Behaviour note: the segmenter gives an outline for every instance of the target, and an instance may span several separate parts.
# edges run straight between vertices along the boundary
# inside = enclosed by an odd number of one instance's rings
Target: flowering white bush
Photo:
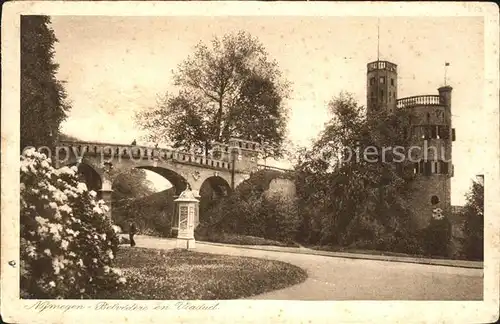
[[[444,219],[443,210],[440,208],[435,208],[434,210],[433,208],[432,218],[435,220],[440,220]]]
[[[118,234],[122,233],[122,231],[121,227],[117,225],[113,225],[113,228],[116,234]]]
[[[107,207],[102,200],[96,201],[96,192],[87,190],[86,184],[78,181],[77,167],[56,169],[51,166],[51,161],[33,149],[25,151],[21,158],[20,218],[21,232],[21,298],[92,298],[104,290],[114,290],[126,282],[117,269],[112,268],[113,259],[117,250],[118,240],[111,222],[105,214]]]

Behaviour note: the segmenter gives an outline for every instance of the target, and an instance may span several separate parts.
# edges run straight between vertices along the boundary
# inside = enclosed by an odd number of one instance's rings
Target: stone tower
[[[367,113],[369,117],[374,112],[385,110],[392,113],[396,108],[397,88],[397,65],[387,61],[376,61],[368,64],[367,67]]]
[[[453,175],[452,152],[452,143],[455,139],[455,132],[452,128],[451,113],[451,96],[452,88],[448,86],[438,88],[439,95],[422,95],[398,99],[397,104],[398,108],[410,110],[412,118],[411,144],[414,148],[411,153],[412,162],[414,162],[414,170],[415,178],[412,184],[412,196],[411,205],[416,217],[418,228],[425,228],[428,224],[434,208],[441,208],[446,216],[451,214],[451,179]]]
[[[240,138],[230,138],[228,143],[213,142],[213,151],[220,154],[220,160],[232,163],[234,162],[234,166],[237,171],[250,173],[257,170],[259,155],[261,152],[261,147],[259,143],[251,141],[239,139]]]
[[[414,168],[415,179],[412,184],[412,195],[410,203],[415,217],[415,221],[418,228],[425,228],[429,223],[434,208],[441,208],[445,214],[449,215],[451,211],[451,178],[453,174],[453,166],[451,161],[452,153],[452,143],[455,139],[455,132],[452,128],[451,113],[451,95],[452,89],[449,85],[438,88],[439,95],[421,95],[397,99],[397,65],[386,61],[376,61],[367,64],[367,117],[372,116],[374,112],[384,110],[390,114],[397,109],[408,109],[411,114],[411,146],[407,152],[406,157],[411,158]]]

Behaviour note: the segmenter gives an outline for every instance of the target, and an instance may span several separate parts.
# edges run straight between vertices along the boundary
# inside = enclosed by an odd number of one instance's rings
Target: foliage
[[[187,251],[134,248],[134,249],[124,247],[118,252],[117,263],[123,270],[130,285],[121,290],[109,293],[104,291],[94,296],[95,299],[166,300],[214,300],[237,299],[256,295],[278,289],[282,289],[305,281],[307,273],[299,267],[284,262],[245,257],[220,255],[209,253],[202,253]]]
[[[145,197],[123,201],[121,204],[113,205],[113,218],[116,224],[120,226],[126,231],[128,231],[128,224],[129,220],[133,219],[137,226],[140,234],[154,235],[156,236],[169,237],[171,234],[175,189],[171,188],[164,191],[152,194]]]
[[[264,238],[271,238],[280,241],[290,243],[295,241],[300,223],[300,219],[298,213],[298,207],[296,199],[291,197],[282,196],[278,194],[272,195],[268,194],[263,196],[262,203],[263,215],[266,221]]]
[[[229,138],[236,137],[259,142],[264,146],[266,156],[282,156],[281,147],[285,137],[287,114],[283,104],[288,95],[289,84],[283,80],[276,61],[270,61],[264,47],[258,40],[247,33],[241,32],[235,34],[228,34],[221,38],[213,37],[210,47],[200,42],[194,49],[194,53],[179,65],[174,75],[174,81],[179,90],[177,94],[167,94],[154,109],[137,114],[137,121],[145,129],[149,131],[151,140],[169,142],[175,147],[185,149],[195,148],[200,153],[208,154],[213,142],[228,142]]]
[[[300,223],[297,202],[294,198],[272,195],[266,192],[272,179],[277,176],[277,172],[266,170],[253,174],[250,178],[240,185],[232,195],[223,198],[204,213],[204,217],[200,219],[201,224],[197,230],[198,235],[205,237],[226,233],[257,237],[284,242],[290,245],[295,239]]]
[[[62,141],[72,141],[77,142],[82,140],[78,138],[64,133],[60,133],[59,136],[59,140]]]
[[[483,260],[484,256],[484,185],[479,181],[474,181],[469,192],[467,194],[467,200],[463,212],[463,216],[465,219],[464,230],[465,238],[464,251],[467,258],[474,260]]]
[[[447,257],[449,253],[448,249],[451,239],[451,224],[448,218],[443,218],[441,219],[431,219],[429,226],[422,231],[424,238],[423,240],[424,244],[424,254],[429,255]]]
[[[147,175],[145,170],[136,168],[131,169],[126,171],[117,176],[113,183],[113,190],[112,199],[113,205],[119,206],[127,201],[148,196],[154,193],[153,189],[153,185],[151,181],[147,179]]]
[[[413,174],[410,170],[407,159],[401,159],[397,154],[402,152],[395,149],[383,152],[382,148],[409,147],[409,117],[406,111],[399,110],[392,114],[381,112],[369,119],[365,118],[364,108],[358,105],[349,94],[342,93],[338,98],[334,98],[329,104],[331,119],[310,150],[304,152],[296,167],[297,173],[296,184],[302,220],[299,238],[306,243],[324,245],[339,245],[344,246],[360,244],[374,247],[378,245],[392,246],[392,244],[380,243],[388,237],[396,236],[403,237],[412,231],[413,227],[411,213],[408,203],[409,187]],[[369,154],[376,149],[377,154]]]
[[[50,26],[50,17],[44,16],[27,15],[29,16],[21,16],[21,108],[20,112],[21,150],[28,146],[38,147],[43,146],[54,147],[59,131],[59,125],[66,117],[70,107],[66,99],[66,93],[61,82],[56,79],[58,65],[54,63],[54,45],[57,41],[54,33]]]
[[[101,289],[113,290],[125,283],[125,279],[121,277],[119,271],[111,267],[117,251],[118,240],[110,220],[105,215],[107,207],[102,200],[96,201],[96,192],[87,190],[85,183],[77,181],[76,167],[71,168],[54,169],[45,155],[37,153],[34,149],[29,149],[21,157],[20,223],[21,229],[21,298],[85,298],[94,294]]]
[[[114,222],[123,228],[128,230],[128,223],[132,218],[136,223],[141,233],[166,236],[170,233],[171,221],[170,217],[165,217],[165,213],[169,210],[167,206],[173,203],[164,194],[158,193],[154,193],[152,182],[147,179],[146,171],[142,169],[134,168],[119,174],[113,183],[112,203],[113,209],[113,218]]]
[[[203,236],[198,234],[196,239],[202,241],[220,243],[238,245],[265,245],[269,246],[290,247],[299,247],[298,243],[290,242],[285,242],[267,239],[260,237],[245,235],[227,233],[213,232],[205,232]]]

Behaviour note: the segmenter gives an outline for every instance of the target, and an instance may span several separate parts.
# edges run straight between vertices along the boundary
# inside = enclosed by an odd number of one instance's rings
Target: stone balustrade
[[[231,162],[208,158],[206,156],[164,148],[154,148],[145,146],[133,145],[123,145],[107,143],[84,142],[60,141],[58,146],[76,150],[76,154],[97,155],[109,158],[121,158],[138,160],[142,159],[147,160],[155,160],[159,162],[164,161],[173,161],[181,163],[202,165],[210,168],[225,169],[231,169]]]
[[[398,109],[399,108],[405,108],[419,106],[439,106],[443,105],[443,103],[439,95],[422,95],[418,96],[415,96],[398,99],[396,103]]]
[[[276,167],[264,165],[262,164],[258,164],[257,167],[258,170],[272,170],[281,172],[286,173],[291,173],[296,172],[292,169],[288,169]]]
[[[223,152],[230,153],[232,149],[244,150],[251,151],[255,151],[257,152],[261,150],[261,146],[259,143],[251,141],[243,140],[235,138],[231,138],[229,141],[229,144],[225,143],[215,142],[214,141],[213,146],[218,148],[219,149]]]

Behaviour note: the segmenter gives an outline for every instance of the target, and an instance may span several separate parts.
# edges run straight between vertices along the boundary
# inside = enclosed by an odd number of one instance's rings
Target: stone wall
[[[270,181],[269,188],[266,192],[267,195],[280,195],[285,197],[294,198],[296,197],[296,188],[295,184],[293,180],[280,178],[276,178]]]

